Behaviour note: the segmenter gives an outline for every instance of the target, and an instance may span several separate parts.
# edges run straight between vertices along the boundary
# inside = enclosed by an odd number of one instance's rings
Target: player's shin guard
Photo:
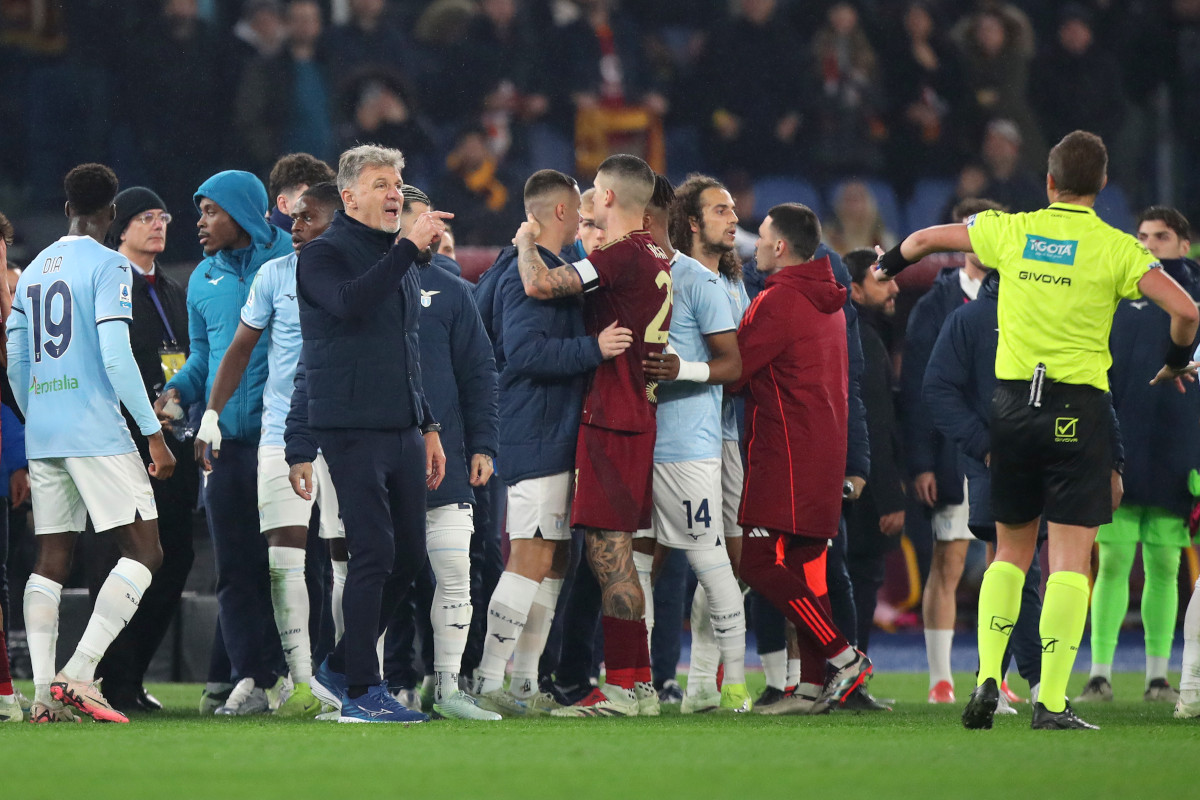
[[[457,691],[458,675],[469,632],[472,615],[470,592],[470,539],[473,531],[468,528],[448,528],[440,530],[430,530],[427,536],[427,551],[436,582],[431,611],[434,652],[433,666],[437,677],[437,700],[443,700],[443,695]]]
[[[1180,693],[1183,702],[1194,703],[1200,700],[1200,580],[1197,580],[1185,614],[1183,629],[1183,659],[1180,683]]]
[[[998,687],[1002,681],[1002,666],[1003,656],[1020,610],[1022,587],[1024,583],[1024,572],[1014,564],[996,560],[986,570],[981,586],[978,604],[978,649],[979,661],[978,686],[991,677]]]
[[[331,560],[332,570],[331,613],[334,625],[335,643],[341,639],[345,629],[343,607],[342,601],[348,570],[348,561]]]
[[[709,549],[687,551],[687,556],[698,581],[704,588],[708,603],[712,628],[725,670],[724,681],[729,684],[741,684],[745,682],[744,668],[746,623],[743,597],[731,567],[727,552],[723,546]]]
[[[1087,617],[1089,590],[1088,576],[1079,573],[1061,571],[1053,574],[1048,578],[1040,625],[1042,645],[1042,666],[1039,700],[1051,713],[1064,711],[1067,686]]]
[[[514,653],[511,686],[515,696],[524,697],[538,691],[539,662],[550,632],[558,599],[564,580],[547,578],[541,582],[533,599],[524,628],[517,640]]]
[[[632,555],[634,565],[645,600],[644,620],[647,631],[648,642],[653,630],[654,622],[654,598],[652,584],[653,555],[634,551]]]
[[[703,584],[698,584],[693,597],[690,619],[691,623],[692,639],[687,688],[687,695],[697,696],[703,692],[714,694],[718,692],[717,683],[717,673],[721,655],[713,629],[708,597]]]
[[[135,560],[121,557],[100,589],[92,615],[74,654],[62,671],[70,679],[88,682],[93,681],[96,666],[113,640],[124,628],[137,610],[139,602],[152,581],[152,573],[146,566]]]
[[[55,660],[62,586],[58,583],[35,573],[30,575],[24,593],[24,614],[28,645],[35,688],[35,699],[44,702],[50,702],[49,686],[56,672]]]
[[[500,577],[489,604],[487,628],[483,654],[477,672],[481,680],[476,689],[480,692],[492,691],[502,687],[505,668],[526,623],[528,614],[539,587],[539,583],[515,573],[506,571]]]
[[[312,678],[312,664],[310,638],[308,629],[309,609],[309,599],[305,577],[305,550],[301,548],[269,546],[268,553],[271,597],[276,625],[279,632],[282,648],[293,682],[309,684]]]

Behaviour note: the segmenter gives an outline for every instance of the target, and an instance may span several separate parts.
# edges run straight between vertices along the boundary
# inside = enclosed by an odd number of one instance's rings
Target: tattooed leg
[[[635,621],[643,619],[645,612],[645,600],[632,557],[632,534],[628,532],[605,531],[596,529],[588,529],[586,533],[586,547],[589,563],[602,590],[602,613],[606,616],[624,620]]]

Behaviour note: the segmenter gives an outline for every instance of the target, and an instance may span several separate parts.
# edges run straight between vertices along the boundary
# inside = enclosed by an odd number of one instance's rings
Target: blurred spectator
[[[967,105],[966,88],[957,51],[946,37],[935,28],[934,18],[926,2],[918,0],[908,4],[903,14],[903,35],[894,37],[894,44],[881,71],[888,108],[886,119],[888,127],[888,170],[902,195],[907,193],[918,178],[938,174],[950,174],[961,162],[969,148],[962,112]]]
[[[849,2],[837,2],[828,9],[826,25],[817,32],[813,42],[814,66],[819,83],[821,103],[815,108],[816,130],[815,151],[820,167],[830,175],[864,171],[875,172],[882,168],[881,142],[886,133],[879,112],[879,92],[876,54],[860,24],[857,10]]]
[[[1054,143],[1073,130],[1081,129],[1093,132],[1109,142],[1117,141],[1125,115],[1127,102],[1122,87],[1121,69],[1114,55],[1095,43],[1093,16],[1089,10],[1073,2],[1063,8],[1055,40],[1035,63],[1034,75],[1042,76],[1070,75],[1070,81],[1044,79],[1036,81],[1031,92],[1046,139]]]
[[[442,255],[454,260],[457,260],[456,243],[452,226],[447,223],[444,231],[441,236],[436,253]]]
[[[273,57],[280,52],[288,36],[287,26],[284,20],[282,5],[278,0],[251,0],[244,5],[241,16],[232,29],[233,39],[232,55],[243,65],[256,59]]]
[[[381,68],[399,72],[406,66],[408,41],[387,12],[385,0],[350,0],[350,23],[331,29],[328,38],[331,66],[334,70],[334,79],[341,79],[356,68]]]
[[[989,181],[987,169],[980,163],[973,161],[963,166],[959,172],[953,193],[939,215],[937,222],[943,224],[955,221],[952,212],[955,206],[964,200],[982,198]]]
[[[543,63],[544,45],[540,46],[531,21],[518,15],[518,0],[481,0],[481,13],[470,23],[463,41],[451,54],[445,78],[450,84],[442,88],[456,100],[449,109],[471,124],[482,123],[489,135],[491,151],[504,155],[514,143],[521,144],[522,126],[545,115],[549,105],[543,84],[548,80]]]
[[[652,84],[637,29],[613,8],[612,0],[577,0],[582,12],[580,18],[564,27],[557,35],[563,53],[567,54],[565,82],[569,90],[571,99],[577,108],[612,107],[643,105],[656,114],[666,114],[667,100]]]
[[[853,250],[865,249],[872,250],[877,246],[888,250],[898,242],[894,233],[887,230],[879,213],[877,203],[869,187],[861,181],[847,181],[838,188],[834,201],[834,218],[827,221],[823,228],[825,243],[841,256]]]
[[[708,149],[710,161],[727,169],[742,169],[754,176],[792,171],[797,165],[797,140],[803,119],[802,102],[803,98],[801,44],[791,28],[778,12],[776,0],[741,0],[738,14],[729,24],[716,27],[700,69],[711,109]]]
[[[398,76],[388,70],[369,70],[356,73],[345,85],[338,104],[344,121],[338,128],[338,150],[344,150],[359,144],[373,143],[400,150],[406,158],[405,177],[418,184],[427,183],[433,172],[434,147],[433,136],[428,125],[418,114],[407,89]]]
[[[520,191],[512,191],[513,182],[503,173],[496,157],[488,150],[486,132],[479,128],[470,128],[459,134],[446,161],[448,172],[437,195],[440,208],[455,214],[454,223],[458,236],[458,243],[464,245],[493,245],[508,240],[524,216]]]
[[[981,194],[1016,212],[1033,211],[1043,207],[1048,203],[1044,180],[1021,161],[1022,137],[1016,125],[1008,120],[998,119],[989,123],[985,132],[982,149],[982,157],[988,173],[988,184]],[[1046,167],[1043,162],[1042,167],[1043,175]]]
[[[1029,103],[1028,94],[1029,64],[1034,52],[1033,32],[1025,15],[1010,4],[988,4],[956,25],[953,32],[961,50],[966,81],[976,105],[975,122],[976,135],[981,135],[988,120],[999,118],[1010,119],[1017,125],[1025,145],[1024,154],[1026,166],[1037,169],[1044,168],[1048,151]]]
[[[249,63],[243,73],[236,99],[235,126],[249,162],[238,165],[261,175],[281,152],[308,152],[321,159],[333,158],[334,144],[331,117],[331,90],[329,73],[318,49],[322,31],[321,9],[316,0],[293,0],[287,7],[287,44],[278,55],[257,58]]]

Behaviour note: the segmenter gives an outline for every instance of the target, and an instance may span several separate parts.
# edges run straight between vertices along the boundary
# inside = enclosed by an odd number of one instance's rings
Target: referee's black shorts
[[[991,496],[996,522],[1014,526],[1025,524],[1042,515],[1046,521],[1061,524],[1094,527],[1111,522],[1112,416],[1109,395],[1093,386],[1057,383],[1046,380],[1040,408],[1029,405],[1030,384],[1023,381],[1001,381],[992,397],[991,447]]]

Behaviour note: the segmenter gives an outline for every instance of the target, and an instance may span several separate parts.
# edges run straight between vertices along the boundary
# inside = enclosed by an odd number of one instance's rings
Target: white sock
[[[1146,655],[1146,688],[1154,679],[1161,679],[1165,680],[1167,678],[1169,657],[1161,657]]]
[[[526,623],[531,606],[539,588],[539,583],[518,574],[506,571],[500,577],[489,604],[487,630],[483,654],[477,671],[480,681],[476,689],[482,694],[502,687],[505,668]]]
[[[35,700],[47,704],[52,700],[48,689],[56,673],[55,658],[62,585],[36,573],[31,574],[24,591],[24,612],[27,639],[35,687]]]
[[[99,591],[93,612],[74,654],[63,669],[63,674],[74,680],[93,682],[96,666],[113,640],[124,628],[137,610],[139,602],[152,580],[152,573],[146,566],[135,560],[121,557],[112,570]]]
[[[786,685],[789,687],[794,687],[799,685],[800,677],[802,673],[802,659],[789,657],[787,661],[787,673]]]
[[[283,651],[293,682],[310,684],[312,676],[312,663],[310,639],[308,628],[309,600],[305,576],[305,550],[301,548],[269,546],[268,551],[271,596],[275,620],[280,637]]]
[[[785,649],[760,654],[766,685],[781,691],[787,686],[787,653]]]
[[[333,576],[332,580],[331,603],[331,610],[335,631],[335,643],[341,639],[345,628],[342,601],[348,570],[348,561],[331,560]]]
[[[702,693],[714,693],[718,691],[716,678],[720,659],[720,651],[713,631],[708,597],[703,585],[698,583],[693,597],[690,617],[692,638],[687,688],[687,695],[696,696]]]
[[[440,693],[445,688],[451,693],[458,691],[457,679],[466,645],[472,617],[472,607],[470,595],[470,540],[473,530],[460,528],[447,528],[429,532],[427,539],[427,551],[436,582],[430,614],[434,652],[433,667],[439,678],[435,685],[438,701],[444,699]],[[453,682],[446,676],[453,674]]]
[[[1200,581],[1197,581],[1185,613],[1183,631],[1183,659],[1180,686],[1181,695],[1186,693],[1188,702],[1193,702],[1200,697]]]
[[[924,632],[930,679],[930,689],[943,680],[953,683],[951,668],[951,652],[954,633],[953,629],[934,629],[926,628]]]
[[[801,683],[796,685],[795,693],[810,699],[816,699],[821,693],[824,687],[810,683]]]
[[[687,550],[688,560],[707,596],[712,629],[724,666],[724,682],[732,685],[745,684],[745,645],[746,623],[743,597],[731,567],[726,549],[722,546],[703,550]]]
[[[848,646],[840,652],[829,659],[829,662],[838,668],[846,666],[853,662],[857,654],[855,648]]]
[[[1104,664],[1093,662],[1091,666],[1090,677],[1101,677],[1110,682],[1111,684],[1112,674],[1112,663]]]
[[[456,670],[452,672],[448,671],[436,670],[433,678],[434,682],[433,691],[434,689],[435,702],[442,702],[459,690],[459,674]]]
[[[654,623],[654,598],[651,579],[653,562],[653,555],[633,551],[633,562],[644,596],[644,613],[648,639],[648,648],[651,642]]]
[[[515,696],[522,698],[531,696],[538,691],[538,680],[539,662],[551,629],[557,603],[564,580],[547,578],[541,582],[533,599],[525,625],[515,644],[510,688]]]

